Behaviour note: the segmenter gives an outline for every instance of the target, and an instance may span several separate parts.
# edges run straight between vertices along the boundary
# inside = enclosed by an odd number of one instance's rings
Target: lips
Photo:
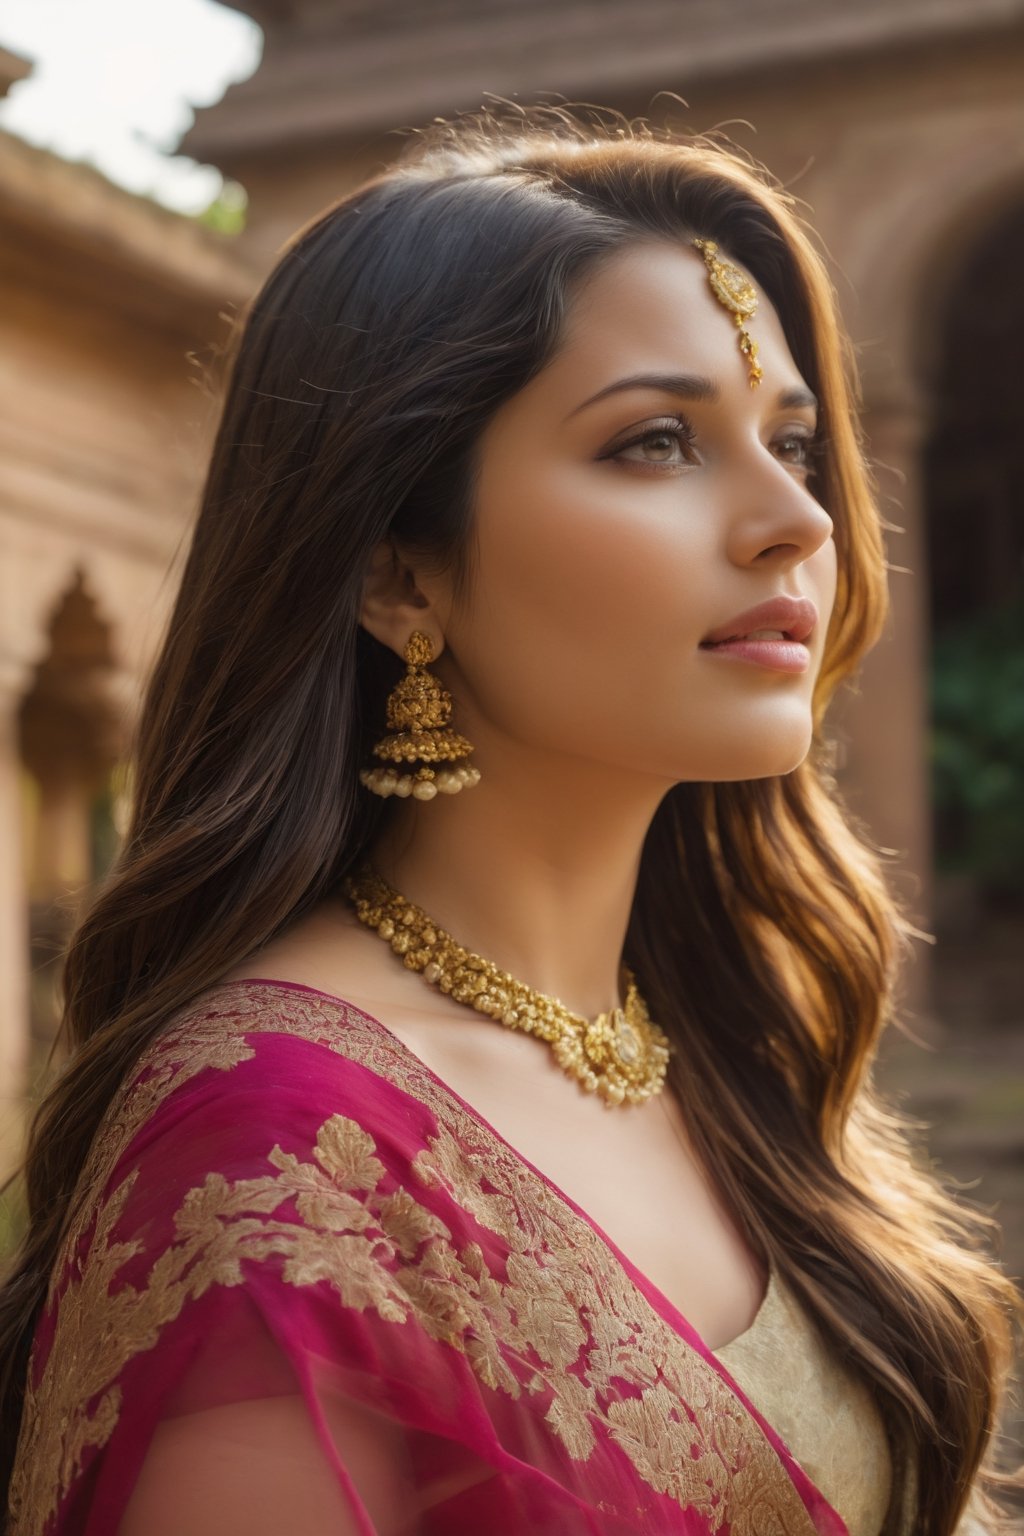
[[[708,647],[750,635],[753,631],[769,630],[780,631],[785,639],[802,642],[807,640],[816,625],[818,617],[816,606],[809,599],[788,597],[783,595],[769,600],[731,619],[714,630],[700,642],[702,647]]]

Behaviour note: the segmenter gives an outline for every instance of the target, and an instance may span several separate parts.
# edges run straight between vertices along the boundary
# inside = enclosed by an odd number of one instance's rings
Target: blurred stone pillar
[[[34,887],[31,893],[35,899],[54,902],[66,901],[70,894],[88,886],[92,875],[89,816],[91,783],[75,759],[64,756],[46,763],[44,769],[36,772],[40,793],[39,813],[34,864]]]
[[[898,855],[898,864],[888,866],[890,880],[915,926],[929,929],[933,898],[933,865],[929,741],[930,606],[923,494],[922,453],[928,429],[928,408],[909,390],[883,400],[869,401],[863,416],[869,457],[875,471],[882,517],[902,531],[885,531],[891,607],[886,633],[864,662],[860,696],[848,698],[841,722],[849,743],[848,762],[842,785],[851,809],[865,822],[875,842]],[[930,1008],[930,944],[915,940],[915,962],[905,968],[901,995],[908,1009],[914,1013]]]
[[[28,1084],[30,1038],[28,961],[29,945],[27,906],[24,873],[22,775],[19,710],[30,682],[30,670],[10,658],[0,657],[0,1181],[11,1172],[21,1153],[24,1107]]]

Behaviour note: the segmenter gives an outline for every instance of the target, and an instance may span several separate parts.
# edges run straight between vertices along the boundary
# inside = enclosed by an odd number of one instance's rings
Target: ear
[[[431,601],[417,585],[414,571],[401,557],[395,545],[385,540],[375,548],[364,584],[360,623],[373,636],[400,656],[414,629],[426,633],[433,642],[435,659],[444,648],[444,631],[438,615]]]

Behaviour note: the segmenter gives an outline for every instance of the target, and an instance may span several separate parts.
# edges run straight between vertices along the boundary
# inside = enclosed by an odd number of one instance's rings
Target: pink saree
[[[139,1064],[110,1112],[82,1177],[80,1200],[36,1334],[12,1493],[10,1536],[162,1536],[162,1532],[357,1533],[361,1536],[511,1536],[528,1531],[568,1535],[845,1536],[845,1525],[690,1325],[585,1215],[375,1019],[336,998],[284,982],[220,985],[176,1018]]]

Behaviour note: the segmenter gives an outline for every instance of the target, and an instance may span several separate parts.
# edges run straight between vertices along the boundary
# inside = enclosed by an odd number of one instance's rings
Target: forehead
[[[748,388],[748,364],[738,348],[739,332],[733,315],[713,293],[703,256],[689,244],[658,240],[630,246],[604,259],[581,283],[569,304],[559,357],[554,361],[573,371],[599,370],[602,375],[612,372],[679,368],[706,373],[726,386],[736,382]],[[794,362],[777,313],[752,276],[724,250],[718,256],[738,267],[759,293],[756,313],[743,323],[757,345],[766,380],[776,389],[805,384]]]

